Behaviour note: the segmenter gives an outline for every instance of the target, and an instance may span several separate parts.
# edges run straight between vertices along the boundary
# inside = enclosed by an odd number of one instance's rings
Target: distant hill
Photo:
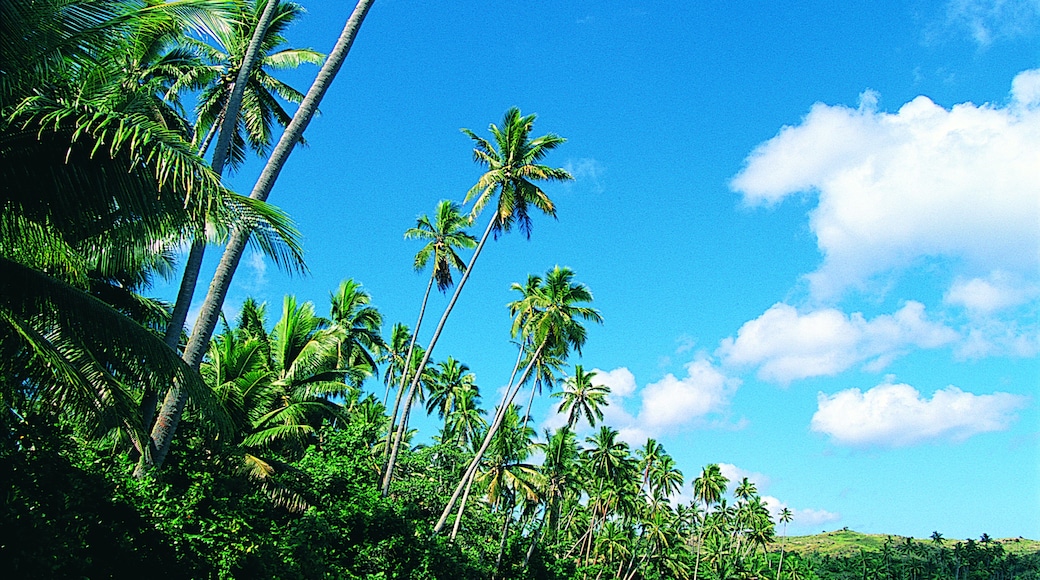
[[[813,553],[825,555],[845,557],[855,555],[862,549],[868,551],[877,551],[881,550],[887,538],[892,537],[893,548],[905,543],[907,538],[903,536],[879,534],[865,534],[845,529],[808,536],[788,536],[784,541],[784,550],[802,555]],[[1040,541],[1021,538],[990,539],[990,542],[1001,544],[1006,552],[1020,555],[1040,552]],[[943,545],[949,549],[958,544],[965,543],[965,540],[947,539],[943,538]],[[911,543],[933,546],[931,538],[910,538]],[[781,543],[779,536],[776,542],[769,546],[770,552],[779,552]]]

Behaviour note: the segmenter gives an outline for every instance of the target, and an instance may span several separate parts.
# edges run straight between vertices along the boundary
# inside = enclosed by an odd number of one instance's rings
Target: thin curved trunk
[[[464,513],[465,506],[475,479],[475,471],[474,474],[465,480],[465,487],[453,527],[449,538],[454,541],[458,533]],[[503,414],[506,407],[505,400],[508,395],[509,390],[512,386],[520,365],[524,351],[522,346],[521,346],[508,383],[508,387],[501,403],[496,410],[496,414],[492,422],[493,424],[499,421],[500,414]]]
[[[468,479],[475,477],[477,467],[495,434],[503,421],[505,410],[512,402],[519,389],[527,379],[533,366],[540,356],[546,345],[544,340],[535,352],[515,386],[510,385],[496,416],[495,420],[489,428],[480,448],[470,463],[465,474],[452,495],[433,531],[434,536],[441,532],[452,509]]]
[[[457,301],[492,230],[495,222],[494,216],[490,221],[476,248],[458,285],[438,324],[412,379],[407,393],[404,399],[404,409],[402,413],[402,417],[406,416],[410,409],[410,405],[419,381],[448,318]],[[406,426],[403,420],[398,424],[398,432],[385,469],[381,492],[384,498],[388,495],[389,489],[403,434]]]
[[[251,193],[250,198],[266,201],[289,155],[302,136],[320,102],[348,54],[359,29],[374,0],[360,0],[348,20],[336,43],[286,129],[281,136]],[[239,263],[250,234],[248,228],[236,227],[233,232],[211,283],[183,357],[193,368],[198,369],[216,325],[217,319],[233,275]],[[152,440],[156,451],[153,460],[155,468],[162,465],[180,419],[187,398],[186,392],[175,383],[168,392],[152,433]],[[139,465],[138,470],[142,472],[148,467]]]
[[[786,538],[786,528],[787,526],[785,522],[784,529],[784,535],[782,539],[781,546],[781,553],[778,565],[777,574],[776,576],[777,580],[780,580],[781,576],[782,565],[784,557],[784,541]]]
[[[507,542],[507,538],[509,525],[513,508],[513,498],[510,499],[508,506],[504,511],[504,520],[501,532],[499,550],[497,556],[492,580],[498,577],[498,575],[501,571],[501,564]]]
[[[431,292],[436,273],[431,272],[431,276],[424,294],[418,319],[414,329],[404,361],[399,387],[395,397],[395,399],[383,454],[384,458],[388,455],[392,442],[392,436],[405,384],[409,375],[412,355],[417,336],[423,319],[429,296]]]
[[[456,519],[454,523],[450,537],[451,541],[455,539],[459,531],[466,504],[471,491],[472,485],[474,480],[470,479],[467,484],[461,500],[459,503],[459,508],[456,515]]]

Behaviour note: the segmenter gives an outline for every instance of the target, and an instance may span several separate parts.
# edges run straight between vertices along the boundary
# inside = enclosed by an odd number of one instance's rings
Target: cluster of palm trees
[[[383,497],[408,484],[394,469],[410,444],[409,416],[416,403],[442,422],[436,443],[464,450],[432,533],[462,542],[474,513],[489,513],[501,523],[495,573],[505,576],[506,553],[521,553],[525,565],[538,550],[571,560],[584,577],[644,578],[753,577],[771,571],[761,549],[773,539],[773,523],[750,481],[742,481],[727,504],[727,482],[715,464],[693,481],[694,501],[680,502],[684,479],[674,460],[653,439],[634,451],[607,425],[579,443],[576,428],[601,422],[610,391],[580,365],[562,377],[571,353],[580,353],[587,339],[586,324],[602,322],[591,292],[569,268],[557,266],[512,285],[517,297],[507,305],[517,357],[501,399],[488,413],[480,407],[481,392],[469,367],[450,356],[433,363],[434,349],[485,244],[515,228],[530,237],[533,209],[555,218],[556,206],[539,184],[573,178],[542,161],[565,140],[552,133],[533,138],[534,117],[511,107],[487,139],[468,129],[475,161],[485,169],[461,204],[442,200],[431,217],[421,216],[404,237],[424,241],[413,267],[431,270],[413,330],[398,323],[382,338],[383,319],[357,281],[345,280],[331,296],[328,317],[289,295],[270,329],[266,305],[247,300],[235,325],[225,322],[215,338],[224,296],[246,243],[252,243],[284,268],[303,270],[299,237],[286,214],[265,202],[276,178],[349,50],[372,1],[360,1],[327,59],[312,50],[286,48],[282,34],[302,8],[286,0],[43,0],[32,2],[1,1],[0,15],[0,381],[5,439],[13,424],[33,414],[74,425],[88,441],[105,441],[137,458],[140,478],[162,467],[183,416],[209,437],[204,446],[219,465],[230,465],[257,481],[279,504],[299,510],[306,502],[273,476],[317,441],[321,427],[362,418]],[[205,247],[225,244],[224,253],[190,335],[183,330]],[[269,159],[248,198],[225,188],[222,173],[236,170],[250,150]],[[172,276],[180,247],[190,247],[176,304],[167,305],[141,295],[155,276]],[[529,418],[535,395],[548,390],[566,424],[537,441]],[[270,72],[309,63],[323,65],[306,95],[274,78]],[[419,342],[433,286],[443,293],[455,289],[427,342]],[[381,373],[385,386],[382,401],[362,388]],[[490,214],[479,239],[465,231],[483,215]],[[527,387],[527,406],[515,399]],[[283,102],[300,104],[291,116]]]
[[[0,334],[3,422],[22,420],[29,409],[60,415],[93,436],[104,434],[130,441],[141,460],[141,474],[163,462],[188,399],[201,409],[220,409],[198,372],[224,296],[212,288],[226,286],[242,251],[236,244],[251,243],[284,268],[303,270],[299,237],[287,215],[263,200],[351,44],[372,1],[359,3],[328,59],[311,50],[284,48],[283,31],[303,10],[285,0],[82,0],[4,1],[0,6],[0,188]],[[226,260],[236,263],[218,273],[188,344],[181,350],[183,327],[206,245],[228,241]],[[250,197],[234,194],[223,185],[221,173],[239,166],[249,148],[266,156],[276,125],[288,125],[268,159],[263,178]],[[176,305],[171,309],[140,294],[155,276],[173,276],[177,248],[192,245]],[[272,77],[269,71],[323,62],[318,79],[305,95]],[[209,420],[221,428],[229,424],[218,412]],[[284,101],[301,103],[292,116],[283,107]]]

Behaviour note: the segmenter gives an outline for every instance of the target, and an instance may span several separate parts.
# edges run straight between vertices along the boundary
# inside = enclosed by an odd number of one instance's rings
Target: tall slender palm
[[[229,100],[238,82],[237,75],[246,62],[250,42],[255,34],[261,34],[255,63],[250,67],[243,90],[241,112],[235,118],[228,136],[227,164],[235,170],[244,162],[247,148],[264,157],[271,148],[274,124],[286,127],[292,119],[277,99],[299,104],[304,94],[271,75],[270,71],[293,69],[303,64],[321,65],[324,55],[309,49],[286,48],[283,34],[304,12],[303,6],[284,0],[236,0],[235,5],[236,17],[230,26],[213,31],[215,46],[199,42],[194,45],[211,64],[211,69],[219,76],[199,94],[196,110],[198,118],[195,130],[197,144],[227,115]],[[272,11],[265,25],[264,12],[269,6]]]
[[[793,520],[793,514],[789,508],[784,507],[779,514],[779,521],[784,524],[784,530],[781,543],[781,553],[776,576],[778,580],[781,576],[781,573],[784,556],[784,541],[786,538],[786,531],[788,523]]]
[[[580,417],[584,416],[591,428],[595,426],[596,420],[602,420],[603,414],[601,407],[609,404],[606,398],[610,391],[609,387],[602,385],[593,385],[593,378],[598,374],[594,371],[585,372],[582,365],[576,365],[574,375],[564,380],[563,391],[550,395],[554,398],[563,398],[558,409],[558,413],[568,413],[567,427],[574,429]]]
[[[602,316],[597,310],[584,304],[592,301],[592,294],[586,285],[574,281],[574,272],[568,268],[557,266],[546,274],[544,283],[533,286],[534,291],[522,298],[523,307],[510,307],[511,311],[516,311],[524,322],[513,327],[522,329],[522,344],[531,344],[532,352],[529,362],[515,385],[508,385],[494,419],[482,444],[456,488],[434,529],[435,534],[441,530],[458,496],[472,479],[482,456],[499,425],[505,412],[528,377],[535,363],[544,351],[559,353],[563,359],[572,348],[580,353],[586,339],[587,333],[581,321],[602,322]]]
[[[473,151],[474,161],[488,169],[468,192],[465,201],[475,200],[470,218],[475,219],[497,194],[495,210],[471,257],[466,269],[440,319],[430,340],[427,352],[419,366],[424,368],[457,301],[487,240],[493,231],[497,235],[509,231],[514,223],[519,224],[522,232],[529,237],[531,229],[529,207],[533,206],[544,213],[555,217],[555,205],[536,183],[540,181],[561,181],[574,179],[565,169],[549,167],[540,163],[549,152],[565,142],[563,138],[551,133],[532,139],[530,135],[536,115],[522,116],[518,108],[512,107],[505,113],[502,129],[491,123],[489,129],[494,138],[494,144],[467,129],[462,131],[476,143]],[[397,453],[392,452],[385,471],[383,483],[383,494],[387,494]],[[414,390],[418,377],[413,377],[409,390]]]
[[[358,31],[374,0],[360,0],[345,25],[336,43],[286,129],[281,136],[249,197],[261,201],[266,200],[291,151],[299,141],[324,95],[349,52]],[[218,314],[252,231],[246,227],[237,227],[233,232],[218,266],[183,356],[184,360],[193,368],[198,368],[216,325]],[[161,467],[183,412],[186,395],[175,382],[164,399],[159,418],[152,430],[151,438],[155,451],[153,462],[156,467]]]
[[[190,38],[186,40],[189,47],[209,62],[208,71],[187,77],[202,84],[194,132],[194,144],[204,156],[213,134],[220,130],[211,166],[221,175],[227,165],[235,170],[245,158],[245,143],[262,156],[270,146],[274,119],[284,128],[291,121],[274,94],[290,102],[298,102],[303,98],[299,92],[271,76],[265,68],[294,68],[304,63],[320,64],[321,54],[309,50],[287,49],[275,50],[286,41],[280,34],[303,11],[298,5],[280,0],[257,0],[252,3],[240,0],[235,5],[235,15],[226,26],[210,26],[208,32],[220,48]],[[206,244],[204,228],[200,227],[188,253],[181,282],[166,336],[167,343],[173,348],[177,347],[201,269]]]
[[[694,498],[705,505],[706,510],[720,501],[728,483],[728,479],[723,475],[718,464],[711,464],[703,468],[701,475],[694,480],[693,484]],[[700,560],[700,553],[703,542],[704,530],[706,526],[702,526],[698,539],[698,544],[696,553],[697,557],[694,572],[694,580],[697,578]]]
[[[423,297],[416,326],[404,360],[411,360],[417,335],[423,321],[430,293],[435,283],[439,291],[443,293],[454,285],[453,270],[465,273],[466,265],[457,252],[458,249],[472,249],[476,244],[476,240],[464,230],[472,222],[462,215],[457,204],[447,200],[438,203],[433,221],[425,214],[417,218],[416,226],[404,232],[405,238],[426,240],[426,243],[415,256],[414,266],[416,271],[421,271],[432,261],[431,275]],[[391,425],[395,424],[409,374],[402,372],[391,415]],[[414,389],[405,401],[405,408],[401,415],[408,416]],[[407,429],[407,420],[401,420],[398,437]],[[387,449],[390,449],[390,435],[388,432]]]

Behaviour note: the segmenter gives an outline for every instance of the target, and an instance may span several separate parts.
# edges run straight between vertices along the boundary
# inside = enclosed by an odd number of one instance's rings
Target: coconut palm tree
[[[693,484],[694,498],[704,504],[706,511],[720,501],[728,483],[728,479],[724,477],[718,464],[711,464],[703,468],[701,475],[694,480]],[[694,572],[694,580],[698,577],[701,548],[703,544],[704,529],[703,525],[698,537],[697,556]]]
[[[540,181],[562,181],[574,178],[562,168],[553,168],[540,163],[548,153],[566,141],[552,133],[531,139],[530,135],[536,115],[522,116],[518,108],[512,107],[505,113],[502,129],[493,124],[488,127],[494,138],[494,144],[467,129],[462,131],[476,143],[473,152],[475,162],[489,168],[468,192],[464,202],[474,201],[470,220],[475,220],[487,205],[497,198],[494,212],[470,259],[469,263],[435,329],[426,354],[418,367],[425,368],[449,316],[471,273],[474,265],[491,233],[500,234],[509,231],[513,224],[519,224],[522,232],[529,237],[531,230],[530,206],[555,217],[555,205],[536,183]],[[392,452],[384,474],[383,495],[387,493],[397,453]],[[413,391],[417,384],[417,378],[413,377],[409,390]],[[443,525],[443,521],[437,527],[438,533]],[[411,399],[409,393],[404,400]]]
[[[448,200],[442,200],[437,206],[433,222],[425,214],[417,218],[416,226],[404,232],[405,238],[424,240],[428,241],[415,256],[414,266],[417,271],[421,271],[432,261],[431,275],[422,300],[417,323],[405,356],[405,360],[410,360],[414,349],[416,337],[423,321],[429,296],[434,284],[443,294],[454,285],[453,270],[465,273],[467,267],[456,251],[461,248],[470,249],[475,246],[476,240],[464,230],[472,222],[460,213],[458,205]],[[396,421],[398,411],[409,375],[402,372],[391,415],[391,425]],[[405,409],[401,415],[408,416],[414,391],[410,395],[405,401]],[[402,434],[407,427],[407,421],[402,421],[399,430]]]
[[[602,317],[598,311],[582,304],[592,302],[592,294],[586,285],[574,281],[574,271],[557,266],[547,273],[544,283],[525,286],[513,285],[514,289],[527,290],[531,293],[509,307],[512,312],[517,312],[517,317],[523,320],[520,324],[514,323],[514,329],[520,329],[523,335],[521,343],[532,346],[532,354],[526,367],[515,385],[508,385],[496,415],[483,442],[452,495],[434,530],[435,535],[441,530],[458,496],[473,478],[482,455],[502,420],[503,415],[528,377],[535,363],[544,351],[557,352],[565,356],[571,348],[580,353],[586,338],[586,331],[581,321],[602,322]]]
[[[118,407],[119,422],[132,432],[145,428],[139,417],[126,416],[125,394],[138,393],[141,386],[174,378],[196,397],[206,397],[202,381],[166,354],[154,351],[155,336],[101,299],[95,282],[122,281],[148,273],[146,255],[169,246],[171,238],[182,237],[207,211],[222,214],[225,219],[246,209],[225,190],[188,143],[174,103],[163,98],[180,64],[159,54],[178,30],[219,17],[214,2],[140,3],[42,0],[30,3],[5,3],[0,38],[0,71],[0,156],[0,244],[5,250],[0,266],[0,277],[11,284],[3,289],[0,323],[6,350],[3,377],[18,377],[17,385],[36,383],[41,395],[63,390],[67,408],[81,408],[75,424],[113,424],[99,417]]]
[[[374,0],[360,0],[345,25],[343,31],[286,129],[281,136],[250,195],[252,199],[265,202],[290,153],[301,138],[320,102],[346,57],[361,25]],[[183,355],[184,360],[193,368],[198,368],[216,325],[217,318],[234,273],[253,231],[250,227],[235,227],[218,267]],[[165,397],[156,425],[152,430],[151,439],[155,451],[154,467],[161,467],[184,408],[186,395],[175,381]]]
[[[382,316],[376,307],[371,305],[371,297],[355,280],[347,279],[342,282],[335,293],[330,294],[331,307],[330,320],[337,334],[338,345],[337,352],[337,368],[344,372],[349,384],[357,389],[365,377],[376,373],[377,369],[376,354],[386,348],[381,336]]]
[[[472,397],[472,393],[476,392],[479,398],[479,388],[475,385],[476,376],[470,372],[468,366],[449,356],[447,360],[438,363],[433,372],[434,379],[426,402],[428,414],[436,413],[443,421],[442,440],[446,440],[449,436],[449,424],[450,416],[455,412],[461,399],[465,397]]]
[[[602,421],[603,413],[601,406],[610,405],[606,398],[610,391],[609,387],[602,385],[593,385],[593,378],[598,374],[594,371],[585,372],[582,365],[576,365],[574,375],[564,380],[563,385],[563,391],[550,395],[555,398],[562,398],[557,413],[568,413],[567,427],[574,429],[579,418],[584,415],[590,427],[594,427],[597,419]]]
[[[785,507],[781,510],[779,517],[779,521],[784,524],[784,531],[781,542],[781,555],[778,563],[777,574],[778,579],[781,577],[781,573],[784,556],[784,541],[786,538],[786,533],[787,525],[793,518],[793,514],[789,508]]]

